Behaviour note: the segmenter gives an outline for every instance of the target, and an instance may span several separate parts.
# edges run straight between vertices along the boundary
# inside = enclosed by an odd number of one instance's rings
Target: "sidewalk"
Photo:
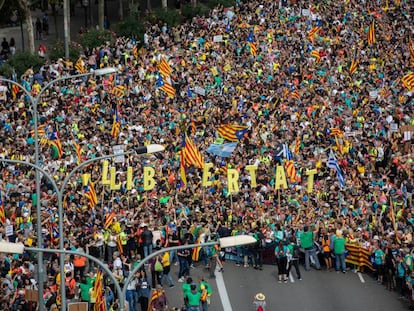
[[[51,9],[50,8],[47,12],[49,16],[49,35],[43,35],[42,40],[35,40],[35,49],[37,49],[41,43],[46,46],[47,50],[58,40],[63,40],[64,35],[63,28],[63,9],[59,10],[56,20],[57,28],[57,32],[56,29],[55,24]],[[15,38],[17,52],[23,51],[23,41],[24,43],[24,50],[28,51],[29,47],[28,40],[28,34],[26,25],[23,25],[23,39],[22,37],[21,26],[13,27],[0,28],[0,36],[1,40],[5,37],[9,42],[11,38]],[[71,16],[70,23],[71,41],[76,41],[81,28],[85,29],[85,10],[78,2],[75,8],[74,16]],[[118,9],[119,5],[118,0],[109,0],[107,3],[107,10],[109,13],[110,24],[112,25],[118,21]],[[98,7],[94,0],[90,0],[90,10],[92,14],[89,14],[89,8],[87,14],[88,24],[88,28],[90,28],[89,22],[92,21],[92,25],[96,26],[98,22]],[[32,11],[32,18],[34,24],[39,16],[41,21],[44,14],[41,10]],[[124,1],[124,12],[127,11],[127,5]],[[126,17],[126,12],[124,14]]]

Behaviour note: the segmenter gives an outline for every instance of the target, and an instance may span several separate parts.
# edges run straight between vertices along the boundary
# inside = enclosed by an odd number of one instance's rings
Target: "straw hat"
[[[260,301],[264,301],[265,299],[265,295],[261,293],[257,293],[259,294],[256,294],[255,299]]]

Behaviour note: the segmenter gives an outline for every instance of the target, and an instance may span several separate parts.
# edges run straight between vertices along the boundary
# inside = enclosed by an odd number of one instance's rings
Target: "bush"
[[[50,59],[55,61],[65,56],[65,53],[64,42],[59,40],[51,47],[49,52],[48,53]],[[76,61],[79,57],[81,53],[81,47],[78,43],[74,42],[70,42],[69,45],[69,57],[72,62],[76,62]]]
[[[10,64],[6,63],[1,66],[0,67],[0,76],[2,76],[6,78],[11,79],[13,74],[14,69],[13,68]]]
[[[143,41],[143,36],[145,32],[145,27],[140,18],[136,17],[138,16],[131,15],[124,20],[126,21],[121,22],[118,27],[118,35],[122,37],[122,36],[130,38],[135,38],[138,40]]]
[[[78,40],[81,46],[85,49],[89,49],[101,46],[107,42],[111,42],[112,38],[112,32],[108,30],[97,30],[93,29],[86,32],[79,36]]]
[[[164,23],[167,23],[168,26],[172,26],[174,27],[178,25],[182,22],[182,17],[178,11],[176,10],[169,10],[161,8],[160,8],[153,10],[154,15],[153,17],[149,16],[149,21],[153,23],[156,22],[160,21]],[[155,21],[152,19],[156,19]]]
[[[18,52],[9,59],[8,64],[10,66],[16,71],[17,77],[19,77],[29,68],[33,68],[33,72],[37,72],[44,63],[44,59],[39,58],[36,54],[33,54],[29,52]]]

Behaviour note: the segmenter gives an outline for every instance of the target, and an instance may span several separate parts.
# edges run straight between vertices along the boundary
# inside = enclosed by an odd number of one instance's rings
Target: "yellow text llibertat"
[[[117,172],[115,167],[109,167],[109,161],[103,161],[102,172],[102,185],[109,185],[110,190],[120,190],[122,182],[117,180],[116,176]],[[239,192],[239,170],[229,168],[227,171],[227,189],[229,194]],[[153,189],[157,183],[155,179],[155,169],[150,166],[145,166],[143,169],[143,188],[145,192]],[[275,171],[275,182],[274,189],[276,190],[289,188],[284,167],[280,165],[277,165]],[[205,163],[203,167],[202,184],[205,188],[213,185],[213,180],[211,179],[213,175],[213,163]],[[257,187],[256,172],[259,166],[255,165],[248,165],[244,168],[248,173],[250,177],[250,186],[253,188]],[[307,177],[307,192],[309,193],[313,191],[314,181],[314,176],[317,172],[317,169],[306,169],[305,174]],[[134,187],[133,176],[133,167],[127,167],[126,176],[126,190],[132,190]],[[82,177],[83,184],[86,185],[90,178],[90,174],[84,174]]]

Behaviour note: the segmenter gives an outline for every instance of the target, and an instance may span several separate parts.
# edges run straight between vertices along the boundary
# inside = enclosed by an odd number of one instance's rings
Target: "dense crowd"
[[[299,268],[292,259],[299,244],[305,253],[307,271],[311,261],[320,269],[313,242],[320,244],[326,268],[332,267],[330,252],[343,255],[342,241],[359,245],[372,253],[378,281],[393,289],[397,285],[402,297],[411,298],[412,250],[412,171],[413,93],[400,79],[412,70],[414,59],[409,47],[413,36],[413,8],[409,1],[333,1],[317,2],[283,0],[238,2],[231,8],[215,7],[207,17],[196,17],[189,23],[174,27],[164,24],[148,25],[142,44],[134,39],[119,37],[103,46],[84,51],[83,60],[74,64],[66,61],[46,62],[38,72],[24,74],[21,82],[34,97],[49,80],[80,71],[115,66],[119,72],[108,76],[74,79],[52,85],[43,93],[38,109],[38,121],[41,131],[40,163],[58,185],[80,162],[113,153],[113,145],[125,145],[125,150],[148,144],[163,144],[167,150],[154,156],[127,155],[123,162],[112,161],[121,189],[113,190],[103,183],[102,162],[93,163],[76,173],[64,191],[64,237],[57,234],[57,197],[50,181],[42,177],[40,199],[35,196],[35,172],[30,166],[2,164],[1,199],[5,213],[0,230],[3,239],[36,247],[36,217],[42,220],[43,247],[58,248],[58,239],[64,239],[66,249],[87,252],[106,261],[120,282],[133,264],[157,248],[195,242],[202,236],[205,242],[213,235],[251,234],[265,241],[280,262],[279,281],[283,282],[287,274],[285,260],[293,264],[301,279]],[[0,86],[1,157],[34,162],[33,114],[29,97],[3,82]],[[25,289],[36,288],[33,253],[20,256],[2,254],[2,306],[17,310]],[[66,257],[68,285],[74,280],[80,287],[81,299],[94,303],[90,290],[93,286],[94,265],[78,256]],[[194,165],[186,165],[186,185],[180,175],[180,153],[185,133],[203,156],[204,163],[214,163],[211,186],[203,186],[203,170]],[[227,124],[247,127],[230,157],[224,158],[205,152],[211,144],[228,143],[216,134],[219,127]],[[45,285],[45,303],[54,294],[58,269],[57,255],[45,255],[48,281]],[[254,248],[236,250],[236,264],[261,268],[262,251]],[[154,288],[165,280],[162,271],[155,271],[156,260],[134,280],[138,284],[149,284]],[[287,189],[275,190],[277,165],[285,165],[292,159],[296,169],[289,168]],[[185,281],[191,262],[191,253],[171,254],[169,262],[180,262],[179,281]],[[160,86],[160,65],[164,58],[171,68],[169,80],[174,90],[170,96]],[[229,168],[239,171],[239,193],[228,193],[226,172]],[[152,190],[143,191],[143,166],[154,167],[156,184]],[[150,294],[146,287],[133,284],[128,299],[134,305]],[[81,174],[90,174],[99,202],[91,205]],[[48,131],[59,138],[62,145],[62,155],[48,143]],[[109,281],[106,294],[109,308],[116,309],[116,299]],[[306,170],[317,169],[312,191],[308,192]],[[253,187],[247,165],[257,165],[257,185]],[[127,167],[133,168],[133,188],[127,191]],[[331,169],[327,162],[333,153],[339,169]],[[119,133],[113,134],[114,115],[120,123]],[[175,283],[168,270],[165,275],[171,286]],[[41,203],[41,215],[36,214],[36,199]],[[368,44],[368,33],[374,33],[375,41]],[[290,158],[279,151],[287,147]],[[152,283],[145,277],[151,271]],[[340,264],[336,269],[346,271]]]

